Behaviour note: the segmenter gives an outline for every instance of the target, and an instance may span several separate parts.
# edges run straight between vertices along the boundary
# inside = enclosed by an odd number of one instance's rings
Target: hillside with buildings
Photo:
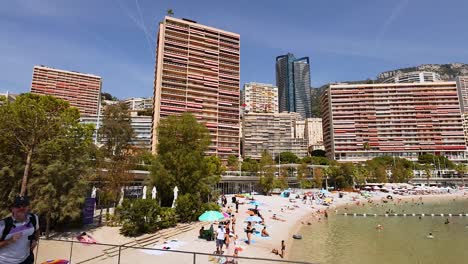
[[[441,80],[451,80],[460,75],[468,75],[468,64],[460,63],[451,63],[449,64],[423,64],[418,66],[398,69],[383,72],[377,75],[377,81],[382,81],[388,78],[404,73],[412,72],[417,71],[423,71],[434,72],[440,75]]]

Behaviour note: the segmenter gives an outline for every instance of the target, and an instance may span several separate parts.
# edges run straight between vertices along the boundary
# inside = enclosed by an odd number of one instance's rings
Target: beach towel
[[[251,240],[250,243],[250,244],[254,244],[257,242],[255,240]],[[244,241],[247,245],[248,244],[248,240],[246,239],[244,239]]]
[[[187,243],[179,241],[175,239],[174,240],[168,241],[164,243],[160,244],[156,244],[151,248],[159,250],[144,249],[139,251],[143,251],[141,252],[152,255],[162,255],[166,253],[165,249],[166,250],[174,250],[186,244]]]
[[[271,237],[269,236],[265,237],[261,236],[261,233],[257,233],[253,235],[264,240],[271,240]]]
[[[67,260],[62,259],[59,259],[55,260],[50,260],[40,263],[43,264],[67,264],[70,262]]]
[[[97,242],[92,236],[88,235],[80,236],[82,235],[76,237],[76,239],[80,242],[86,245],[86,244],[90,245],[88,244],[96,244]]]

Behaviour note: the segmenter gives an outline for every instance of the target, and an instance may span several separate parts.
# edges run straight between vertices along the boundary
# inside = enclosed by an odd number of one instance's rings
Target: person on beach
[[[266,226],[264,226],[263,230],[262,228],[261,236],[264,237],[269,237],[269,234],[266,230]]]
[[[226,246],[226,250],[227,249],[229,248],[230,240],[230,234],[229,223],[228,223],[225,228],[225,237],[224,242]]]
[[[231,220],[231,226],[232,232],[233,234],[237,233],[235,231],[236,220],[236,217],[233,213]]]
[[[34,264],[34,257],[33,252],[37,244],[39,237],[39,223],[37,215],[33,214],[29,212],[29,198],[24,196],[16,196],[13,204],[11,208],[12,215],[0,221],[0,233],[1,237],[0,242],[0,263],[7,263],[30,264]]]
[[[223,252],[222,250],[225,238],[225,230],[223,225],[221,224],[220,223],[216,232],[216,254],[223,254]]]
[[[248,224],[246,228],[246,232],[245,230],[247,237],[247,244],[250,244],[251,242],[251,236],[254,231],[254,229],[252,227],[252,223],[250,222],[248,222]]]
[[[235,203],[236,209],[236,213],[238,213],[239,207],[239,202],[237,199]]]

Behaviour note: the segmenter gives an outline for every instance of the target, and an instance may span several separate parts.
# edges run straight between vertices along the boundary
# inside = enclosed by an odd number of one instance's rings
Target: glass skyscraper
[[[310,69],[309,58],[307,57],[296,59],[294,55],[290,53],[276,57],[276,82],[278,89],[279,112],[298,112],[303,118],[307,118],[311,117],[311,106],[310,83]]]

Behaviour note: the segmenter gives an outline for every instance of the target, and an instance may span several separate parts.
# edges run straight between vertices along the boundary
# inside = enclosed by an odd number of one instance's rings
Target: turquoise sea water
[[[360,217],[336,215],[331,215],[328,220],[309,226],[305,226],[299,231],[303,236],[303,240],[295,240],[290,249],[290,259],[329,264],[343,263],[350,264],[357,263],[361,264],[410,263],[468,263],[468,217],[451,216],[453,217],[427,216],[420,218],[411,216],[401,217]],[[459,199],[455,201],[431,202],[420,203],[418,199],[412,202],[396,204],[392,203],[368,205],[356,207],[350,207],[347,211],[340,209],[338,213],[346,212],[350,213],[383,214],[387,212],[406,214],[419,213],[431,214],[468,213],[468,199]],[[433,239],[426,238],[430,231],[434,235]],[[383,230],[375,229],[378,224],[383,225]],[[450,224],[445,224],[446,219],[449,219]]]

